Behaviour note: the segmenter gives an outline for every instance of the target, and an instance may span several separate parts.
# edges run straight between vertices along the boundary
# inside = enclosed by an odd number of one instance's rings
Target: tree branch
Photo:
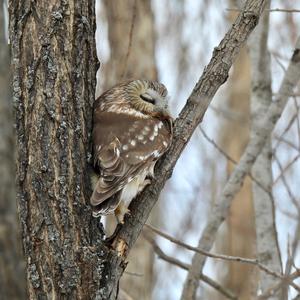
[[[283,277],[281,274],[269,268],[254,258],[247,258],[243,257],[233,256],[218,254],[211,253],[202,249],[198,247],[194,247],[187,244],[167,234],[148,224],[145,224],[145,226],[157,234],[173,243],[174,243],[188,250],[193,251],[201,255],[212,258],[218,259],[243,263],[252,265],[256,266],[261,270],[270,275],[271,275],[276,278],[282,279]]]
[[[156,168],[155,173],[160,175],[154,179],[152,184],[143,191],[138,197],[134,199],[129,208],[132,214],[125,217],[125,223],[116,234],[113,244],[113,248],[117,250],[124,259],[127,257],[129,251],[140,233],[142,228],[148,217],[152,208],[156,202],[163,187],[166,181],[171,175],[174,167],[178,159],[195,129],[202,120],[207,109],[215,94],[221,85],[227,80],[229,71],[241,48],[245,43],[250,34],[257,24],[265,2],[264,0],[247,0],[243,11],[239,15],[219,45],[215,48],[210,62],[205,69],[203,73],[188,99],[185,106],[176,120],[174,126],[174,135],[173,142],[169,151],[160,162]]]
[[[266,299],[270,299],[282,286],[286,285],[286,283],[296,279],[300,277],[300,271],[298,270],[292,274],[279,281],[279,282],[272,286],[262,294],[258,296],[258,300]]]
[[[201,127],[199,127],[202,134],[207,141],[211,144],[229,161],[235,165],[236,165],[239,163],[235,160],[227,153],[212,139],[211,139]],[[267,193],[271,196],[271,193],[266,186],[263,185],[259,180],[254,177],[252,173],[248,173],[250,174],[247,174],[253,182],[259,186],[263,191]]]
[[[211,216],[206,225],[199,240],[199,244],[204,250],[209,251],[214,243],[218,229],[227,216],[232,200],[241,187],[246,176],[250,171],[258,156],[265,144],[266,140],[273,130],[277,121],[278,121],[289,98],[288,95],[292,93],[293,89],[298,82],[300,77],[300,40],[299,37],[289,65],[281,85],[278,96],[275,98],[261,122],[257,122],[256,126],[256,136],[251,139],[246,148],[244,153],[241,158],[239,163],[231,174],[221,194],[220,199],[211,214]],[[192,294],[195,295],[196,292],[197,282],[194,277],[202,271],[207,257],[195,254],[193,258],[190,271],[186,280],[185,287],[182,297],[182,299],[194,299],[193,296],[186,297],[187,290],[192,290]]]
[[[178,245],[188,250],[193,251],[202,256],[218,259],[243,263],[255,266],[265,273],[274,277],[275,278],[286,281],[290,285],[300,293],[300,287],[291,281],[297,277],[291,277],[283,275],[282,274],[271,269],[267,266],[262,263],[257,259],[253,258],[249,258],[234,256],[210,253],[198,247],[194,247],[187,244],[171,236],[148,224],[144,224],[147,228],[157,234],[173,243]],[[197,279],[202,273],[197,273]]]
[[[151,237],[147,233],[143,232],[143,234],[145,238],[152,246],[154,251],[157,255],[157,256],[163,260],[164,260],[169,263],[179,267],[184,270],[188,271],[190,266],[187,264],[179,260],[164,253],[162,249],[158,246],[157,242]],[[199,274],[199,280],[201,280],[222,294],[229,299],[237,299],[237,296],[233,294],[233,293],[216,282],[214,280],[203,274]]]
[[[281,264],[281,260],[275,217],[275,206],[272,191],[272,183],[273,179],[272,172],[272,156],[271,139],[270,135],[266,140],[264,147],[258,157],[252,169],[252,173],[259,183],[253,182],[252,187],[252,191],[255,215],[256,243],[256,255],[259,261],[270,268],[278,272],[282,272]],[[251,63],[251,108],[252,124],[259,122],[263,117],[267,111],[272,101],[271,73],[270,56],[267,44],[269,32],[269,14],[265,12],[262,17],[260,23],[249,40],[248,44]],[[276,279],[261,272],[260,271],[259,289],[263,292],[276,283]],[[250,138],[255,138],[257,128],[253,124]],[[280,299],[280,296],[274,294],[270,299]],[[257,287],[253,287],[253,294],[257,295]],[[262,185],[268,189],[266,191],[260,187]],[[270,0],[266,6],[270,7]]]
[[[287,9],[275,8],[273,9],[266,9],[266,12],[277,12],[294,13],[300,13],[300,10],[298,9]],[[240,9],[236,8],[227,8],[226,11],[235,11],[237,12],[242,11]]]

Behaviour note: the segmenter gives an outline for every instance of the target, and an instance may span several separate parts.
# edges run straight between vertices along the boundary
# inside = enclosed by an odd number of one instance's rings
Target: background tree
[[[250,63],[248,50],[245,46],[241,51],[233,67],[233,71],[228,83],[226,95],[227,99],[226,104],[221,103],[220,108],[230,112],[219,132],[219,143],[223,150],[232,157],[235,161],[239,160],[249,140],[250,122]],[[216,243],[215,251],[219,253],[225,253],[229,255],[245,257],[253,257],[255,254],[255,245],[256,241],[255,232],[255,224],[251,186],[251,179],[247,178],[243,186],[232,202],[231,208],[225,223],[224,230],[220,232],[217,238]],[[227,273],[221,273],[220,280],[223,286],[227,287],[244,300],[252,298],[251,293],[251,288],[255,283],[255,273],[252,266],[232,262],[216,262],[216,267],[220,269],[227,268]],[[229,7],[242,7],[242,1],[234,1],[228,1]],[[233,162],[227,160],[227,173],[230,174],[234,168]],[[237,12],[228,12],[228,21],[231,23],[237,15]],[[225,297],[215,293],[213,297],[217,299],[222,299]]]

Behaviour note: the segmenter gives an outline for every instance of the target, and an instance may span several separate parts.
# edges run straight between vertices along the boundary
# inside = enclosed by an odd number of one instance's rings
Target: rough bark
[[[151,1],[147,0],[106,0],[104,3],[108,27],[108,36],[110,47],[110,58],[103,66],[103,71],[102,76],[104,83],[101,82],[104,90],[121,81],[127,80],[131,78],[145,78],[151,80],[157,80],[157,72],[155,60],[155,46],[154,19],[151,7]],[[126,271],[120,282],[120,290],[124,291],[134,299],[150,300],[153,288],[153,276],[154,254],[152,248],[142,235],[141,235],[136,242],[129,255]],[[159,210],[157,206],[151,213],[149,220],[150,224],[154,219],[156,223],[159,219]],[[115,219],[113,215],[111,218],[107,218],[106,227],[114,227]]]
[[[224,187],[218,203],[214,208],[208,221],[202,233],[198,243],[199,247],[208,252],[211,248],[215,240],[218,229],[225,219],[228,214],[229,209],[233,199],[236,194],[240,189],[245,179],[263,148],[267,139],[272,132],[285,107],[288,100],[300,78],[300,39],[298,39],[294,52],[279,91],[278,95],[269,107],[263,118],[255,124],[255,135],[248,144],[238,164],[233,171]],[[197,285],[195,278],[199,273],[202,273],[206,258],[204,255],[195,254],[193,258],[187,279],[186,279],[184,291],[182,295],[182,299],[194,299],[196,291]]]
[[[103,233],[92,217],[88,203],[90,193],[87,170],[89,153],[89,139],[91,130],[92,110],[94,99],[96,71],[98,67],[96,56],[94,35],[95,31],[94,1],[61,1],[57,0],[43,1],[18,0],[10,2],[10,31],[12,50],[13,74],[13,94],[16,118],[17,152],[17,174],[18,202],[22,231],[22,237],[27,266],[28,298],[36,299],[116,299],[118,281],[124,268],[123,261],[101,241]]]
[[[14,150],[15,146],[14,139],[11,86],[10,81],[10,62],[9,47],[5,35],[6,26],[4,18],[5,1],[1,1],[0,4],[0,175],[0,254],[0,283],[1,299],[21,299],[25,298],[25,284],[24,261],[21,250],[19,230],[19,223],[17,219],[15,187],[15,163]]]
[[[282,271],[277,236],[275,221],[275,209],[272,194],[272,155],[271,140],[269,136],[261,153],[258,157],[252,169],[252,174],[262,185],[268,189],[269,193],[265,191],[254,182],[252,187],[255,211],[255,217],[257,241],[256,245],[257,251],[257,257],[260,262],[277,272]],[[269,13],[265,13],[262,18],[261,22],[257,27],[249,40],[249,44],[251,63],[251,110],[253,129],[252,134],[254,138],[256,134],[256,129],[254,125],[265,115],[272,100],[271,76],[270,55],[267,44],[268,39],[269,17]],[[259,284],[258,290],[264,292],[276,283],[275,278],[264,273],[260,273]],[[273,295],[268,299],[282,299],[277,295]],[[268,9],[271,3],[268,3]]]

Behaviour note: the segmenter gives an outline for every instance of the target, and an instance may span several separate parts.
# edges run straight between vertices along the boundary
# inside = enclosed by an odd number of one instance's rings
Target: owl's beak
[[[161,99],[155,99],[155,108],[154,110],[159,114],[166,117],[170,115],[169,113],[167,104],[165,100]]]

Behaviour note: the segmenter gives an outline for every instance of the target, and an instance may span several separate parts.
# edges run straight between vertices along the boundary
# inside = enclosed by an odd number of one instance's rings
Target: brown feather
[[[107,214],[115,210],[121,200],[122,190],[133,180],[140,174],[151,173],[154,164],[170,145],[172,134],[172,125],[170,116],[156,111],[151,111],[153,105],[140,99],[139,94],[146,92],[146,81],[136,81],[131,86],[129,83],[117,86],[103,94],[95,103],[94,113],[93,144],[94,166],[99,169],[99,178],[93,192],[91,199],[91,203],[94,207],[94,215]],[[157,83],[157,87],[161,88],[161,98],[165,93],[165,87]],[[130,96],[128,99],[128,89]]]

